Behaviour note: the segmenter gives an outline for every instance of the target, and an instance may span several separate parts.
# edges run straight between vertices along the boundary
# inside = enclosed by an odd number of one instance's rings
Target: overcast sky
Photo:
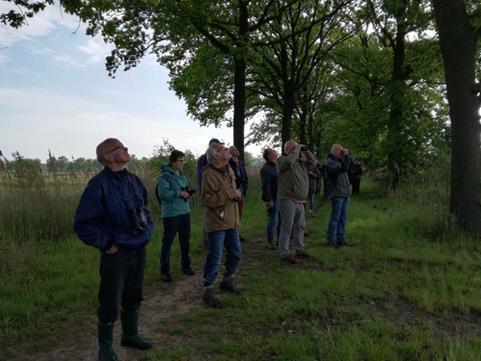
[[[48,157],[49,148],[55,156],[94,158],[95,146],[105,138],[113,136],[123,141],[131,153],[139,157],[152,155],[154,149],[165,137],[177,148],[183,150],[189,149],[198,155],[205,151],[209,138],[217,137],[232,145],[232,128],[201,127],[186,114],[186,106],[168,87],[168,72],[156,63],[154,58],[148,57],[136,68],[126,72],[119,70],[115,79],[108,77],[104,64],[109,49],[100,38],[94,38],[84,35],[83,27],[76,31],[79,25],[76,18],[64,14],[57,5],[29,20],[29,25],[15,31],[0,23],[0,149],[9,159],[15,150],[24,156],[44,160]],[[251,146],[246,149],[257,155],[261,148],[257,146]],[[6,8],[6,2],[0,2],[0,12]]]

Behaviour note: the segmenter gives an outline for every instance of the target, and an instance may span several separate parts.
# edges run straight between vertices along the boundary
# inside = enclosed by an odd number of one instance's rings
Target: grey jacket
[[[350,156],[344,156],[343,160],[338,160],[334,158],[331,154],[328,154],[324,161],[324,170],[325,174],[327,191],[327,195],[328,199],[339,197],[350,197],[350,184],[348,175],[348,171],[351,163],[351,159]]]
[[[304,201],[308,195],[309,183],[308,169],[315,166],[315,160],[311,152],[307,151],[306,152],[307,161],[301,161],[299,157],[301,151],[297,150],[287,155],[280,157],[277,161],[278,183],[278,188],[277,199],[290,199],[298,201]]]

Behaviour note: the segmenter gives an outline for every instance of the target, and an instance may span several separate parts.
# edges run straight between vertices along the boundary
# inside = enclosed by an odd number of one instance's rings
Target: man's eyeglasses
[[[113,152],[119,149],[121,149],[125,151],[129,150],[128,149],[128,148],[122,145],[120,145],[106,152],[105,154],[108,154]]]

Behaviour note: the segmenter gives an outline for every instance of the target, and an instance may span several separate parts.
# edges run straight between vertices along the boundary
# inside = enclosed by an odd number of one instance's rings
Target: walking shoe
[[[190,276],[194,275],[195,273],[190,266],[188,267],[186,267],[182,269],[183,274]]]
[[[270,250],[274,250],[275,248],[275,247],[272,242],[268,242],[266,246],[266,248]]]
[[[329,247],[333,247],[338,248],[339,246],[337,242],[326,240],[326,246]]]
[[[161,274],[161,280],[162,282],[166,282],[168,283],[173,281],[169,273],[165,273]]]
[[[222,304],[221,303],[214,295],[214,291],[213,286],[206,286],[208,287],[204,287],[203,300],[207,306],[212,307],[210,308],[218,309],[222,308]]]
[[[282,262],[280,263],[294,264],[298,263],[294,255],[290,255],[290,254],[285,257],[281,257],[280,261]]]
[[[341,241],[337,241],[337,245],[340,247],[350,247],[351,245],[351,244],[344,240],[339,240]]]
[[[241,292],[242,291],[238,288],[234,286],[233,279],[231,278],[225,278],[220,284],[220,289],[223,291],[236,294],[240,294]]]
[[[295,257],[298,258],[304,258],[306,259],[310,257],[310,256],[306,251],[302,251],[300,252],[296,252],[296,253]]]

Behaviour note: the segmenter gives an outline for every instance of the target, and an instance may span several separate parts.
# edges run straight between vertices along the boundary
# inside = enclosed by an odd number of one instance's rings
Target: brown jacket
[[[207,232],[239,228],[239,214],[237,201],[231,200],[236,197],[235,191],[236,189],[235,176],[231,168],[227,166],[221,169],[218,169],[211,166],[207,166],[203,173],[202,192],[201,192],[203,204],[206,208],[204,219],[205,227]]]

